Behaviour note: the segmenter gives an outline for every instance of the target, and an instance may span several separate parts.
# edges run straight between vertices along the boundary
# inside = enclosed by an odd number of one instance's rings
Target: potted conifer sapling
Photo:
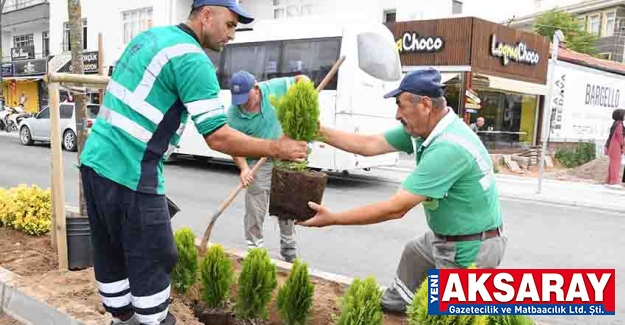
[[[308,206],[308,202],[321,203],[328,177],[325,173],[312,170],[308,167],[308,160],[311,150],[309,145],[306,159],[302,162],[275,161],[272,176],[269,213],[281,219],[300,220],[306,220],[312,218],[316,212]],[[279,99],[271,98],[272,103],[276,108],[278,119],[285,135],[295,140],[311,143],[315,141],[321,140],[318,127],[319,114],[318,99],[318,91],[310,80],[297,83],[290,87],[286,94]]]

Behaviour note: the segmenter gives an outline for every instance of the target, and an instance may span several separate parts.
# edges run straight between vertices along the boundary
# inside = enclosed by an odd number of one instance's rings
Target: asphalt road
[[[623,214],[597,212],[592,210],[509,200],[502,200],[502,208],[505,214],[508,249],[501,268],[616,268],[617,301],[625,301],[625,289],[621,272],[625,271],[625,235],[625,219]],[[402,220],[364,227],[342,227],[319,229],[298,228],[299,255],[314,268],[353,277],[376,276],[381,284],[390,285],[404,244],[427,229],[422,208],[416,208]],[[182,161],[165,167],[167,193],[183,210],[172,220],[175,227],[191,227],[198,236],[202,235],[212,213],[236,186],[238,180],[236,167],[195,161]],[[17,138],[0,136],[0,187],[11,187],[20,184],[36,184],[47,188],[50,183],[50,150],[48,145],[22,146]],[[397,184],[368,180],[331,178],[324,196],[324,204],[334,211],[370,203],[387,198],[398,188]],[[245,241],[243,233],[244,193],[241,193],[220,218],[215,226],[211,240],[229,247],[245,249]],[[625,305],[617,303],[617,316],[587,317],[557,317],[541,318],[552,324],[621,324],[625,319]],[[64,152],[63,156],[66,191],[66,202],[77,207],[77,154]],[[265,226],[265,243],[273,256],[278,257],[279,231],[276,220],[268,219]]]

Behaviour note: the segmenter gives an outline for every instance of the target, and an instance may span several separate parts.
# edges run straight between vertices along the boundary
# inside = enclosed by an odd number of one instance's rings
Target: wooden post
[[[65,211],[63,164],[61,145],[59,99],[59,83],[53,82],[48,84],[50,104],[51,132],[52,168],[52,205],[55,220],[52,232],[56,232],[56,246],[58,254],[59,270],[68,270],[67,241]]]
[[[104,65],[103,67],[104,59],[103,38],[103,37],[102,33],[98,33],[98,73],[100,76],[104,76]],[[103,104],[104,89],[100,89],[99,92],[99,101],[100,99],[99,105]]]

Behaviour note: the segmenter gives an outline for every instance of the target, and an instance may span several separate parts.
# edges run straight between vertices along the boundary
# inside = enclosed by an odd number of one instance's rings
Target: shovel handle
[[[239,183],[237,187],[231,193],[220,205],[217,210],[212,217],[209,225],[205,232],[201,242],[200,249],[202,253],[204,252],[212,231],[212,229],[216,221],[223,212],[232,202],[238,194],[244,187],[242,183]],[[263,157],[256,163],[250,172],[252,176],[256,173],[261,166],[266,162],[267,158]]]
[[[326,86],[334,76],[345,59],[345,56],[341,56],[339,60],[335,62],[332,68],[320,83],[317,88],[317,92],[319,92],[325,88]]]

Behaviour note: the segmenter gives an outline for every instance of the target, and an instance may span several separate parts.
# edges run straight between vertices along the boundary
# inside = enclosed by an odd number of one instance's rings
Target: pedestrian
[[[625,135],[623,122],[625,115],[625,110],[621,109],[614,110],[612,115],[613,121],[608,138],[605,144],[605,154],[607,154],[609,158],[609,162],[608,173],[606,181],[606,186],[614,188],[622,188],[620,176],[621,160],[622,155],[625,154],[625,142],[624,137]]]
[[[336,225],[369,225],[402,218],[417,205],[422,204],[430,231],[407,243],[401,256],[394,282],[382,295],[382,308],[388,312],[405,313],[419,286],[426,278],[429,268],[465,268],[474,265],[479,268],[496,268],[503,258],[507,240],[503,235],[502,218],[492,163],[487,151],[474,132],[447,105],[443,92],[440,72],[431,68],[412,72],[406,75],[397,89],[387,94],[385,98],[394,97],[398,107],[396,118],[403,124],[382,134],[372,135],[357,134],[321,127],[321,134],[326,143],[339,149],[365,156],[372,156],[399,151],[415,154],[417,165],[402,183],[402,187],[389,199],[338,213],[331,212],[328,208],[311,202],[310,207],[318,212],[313,218],[297,224],[310,227],[322,227]]]
[[[478,117],[475,123],[471,123],[470,126],[471,130],[475,132],[477,134],[481,127],[482,128],[484,125],[485,121],[483,117]]]
[[[177,250],[174,242],[163,171],[163,162],[177,145],[189,116],[198,131],[212,149],[234,156],[266,157],[302,161],[306,154],[306,143],[283,137],[278,140],[259,139],[247,136],[227,126],[227,118],[218,96],[220,89],[215,70],[204,49],[221,52],[226,44],[233,39],[238,22],[248,24],[254,20],[239,8],[235,0],[194,0],[187,24],[151,28],[132,39],[118,61],[110,80],[97,117],[80,157],[81,165],[80,170],[92,237],[95,278],[105,310],[113,315],[113,324],[176,324],[175,318],[169,311],[171,284],[170,275],[177,261]],[[210,191],[211,183],[204,189]]]
[[[295,77],[277,78],[262,82],[258,82],[252,74],[246,71],[239,71],[233,75],[230,81],[230,88],[232,96],[232,104],[228,111],[228,125],[233,128],[247,135],[264,139],[276,139],[283,133],[275,109],[270,101],[271,96],[278,99],[285,94],[290,86],[297,82],[310,80],[307,76],[303,75]],[[251,169],[259,160],[254,158],[233,157],[240,170],[240,178],[242,183],[246,188],[244,226],[245,236],[248,248],[259,248],[264,246],[263,225],[268,210],[273,164],[268,160],[257,171],[254,176],[250,175]],[[294,220],[278,220],[280,231],[280,253],[284,260],[288,262],[294,261],[297,253]]]

